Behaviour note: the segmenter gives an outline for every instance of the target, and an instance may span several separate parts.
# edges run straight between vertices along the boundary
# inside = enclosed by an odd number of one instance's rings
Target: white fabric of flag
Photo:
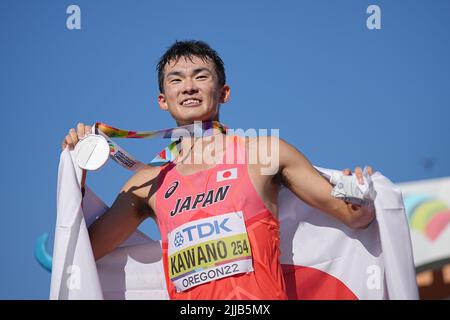
[[[279,197],[279,216],[281,227],[281,263],[283,267],[289,299],[417,299],[418,295],[409,230],[401,192],[396,186],[377,171],[371,178],[377,195],[375,200],[376,220],[366,229],[350,229],[332,217],[307,205],[286,188],[281,189]],[[57,213],[50,294],[50,299],[168,299],[163,268],[160,241],[153,240],[138,230],[127,240],[112,252],[95,262],[89,239],[88,226],[109,208],[88,187],[83,198],[81,192],[81,169],[75,164],[73,152],[66,149],[61,154],[58,175],[57,198]],[[337,174],[336,170],[318,168],[322,173]]]

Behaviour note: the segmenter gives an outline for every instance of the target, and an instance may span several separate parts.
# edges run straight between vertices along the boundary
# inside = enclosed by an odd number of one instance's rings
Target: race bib
[[[243,213],[239,211],[189,222],[171,231],[168,236],[168,269],[170,279],[178,291],[183,291],[207,282],[238,274],[252,272],[253,268],[251,249],[244,221]]]

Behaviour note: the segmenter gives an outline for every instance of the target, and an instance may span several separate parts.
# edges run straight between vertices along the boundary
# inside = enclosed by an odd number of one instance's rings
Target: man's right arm
[[[156,184],[158,168],[151,167],[151,168],[141,170],[131,177],[123,187],[110,208],[89,227],[89,235],[95,259],[96,260],[111,252],[131,235],[145,219],[154,215],[153,211],[148,204],[151,196],[156,190]]]
[[[110,208],[89,227],[89,234],[95,259],[97,260],[112,251],[130,236],[146,218],[153,216],[153,211],[150,207],[151,199],[157,188],[157,178],[159,171],[159,167],[149,167],[139,171],[132,176],[123,187]],[[71,128],[62,143],[62,149],[68,148],[73,149],[80,139],[91,132],[91,127],[79,122],[76,129]]]

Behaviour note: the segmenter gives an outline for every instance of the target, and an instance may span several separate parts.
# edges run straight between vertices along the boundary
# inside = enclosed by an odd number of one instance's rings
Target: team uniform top
[[[282,270],[279,262],[280,252],[280,236],[279,223],[267,208],[256,191],[249,177],[245,152],[245,141],[242,137],[228,135],[226,139],[226,144],[223,161],[212,168],[187,175],[181,175],[173,162],[162,166],[158,179],[159,188],[156,193],[156,215],[161,234],[163,263],[168,292],[171,299],[225,299],[287,299]]]

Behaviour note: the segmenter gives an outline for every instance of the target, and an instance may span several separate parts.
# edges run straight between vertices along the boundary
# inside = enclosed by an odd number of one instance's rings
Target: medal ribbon
[[[189,136],[199,137],[206,136],[211,133],[216,129],[220,130],[223,134],[227,134],[227,126],[216,121],[197,121],[193,124],[172,128],[153,131],[132,131],[120,129],[101,123],[96,123],[94,127],[94,133],[102,135],[108,142],[110,150],[109,156],[116,162],[124,168],[135,171],[147,166],[127,152],[110,138],[152,139],[153,138],[172,138],[173,141],[154,158],[148,165],[155,166],[159,166],[172,161],[179,155],[181,146],[182,137]]]

